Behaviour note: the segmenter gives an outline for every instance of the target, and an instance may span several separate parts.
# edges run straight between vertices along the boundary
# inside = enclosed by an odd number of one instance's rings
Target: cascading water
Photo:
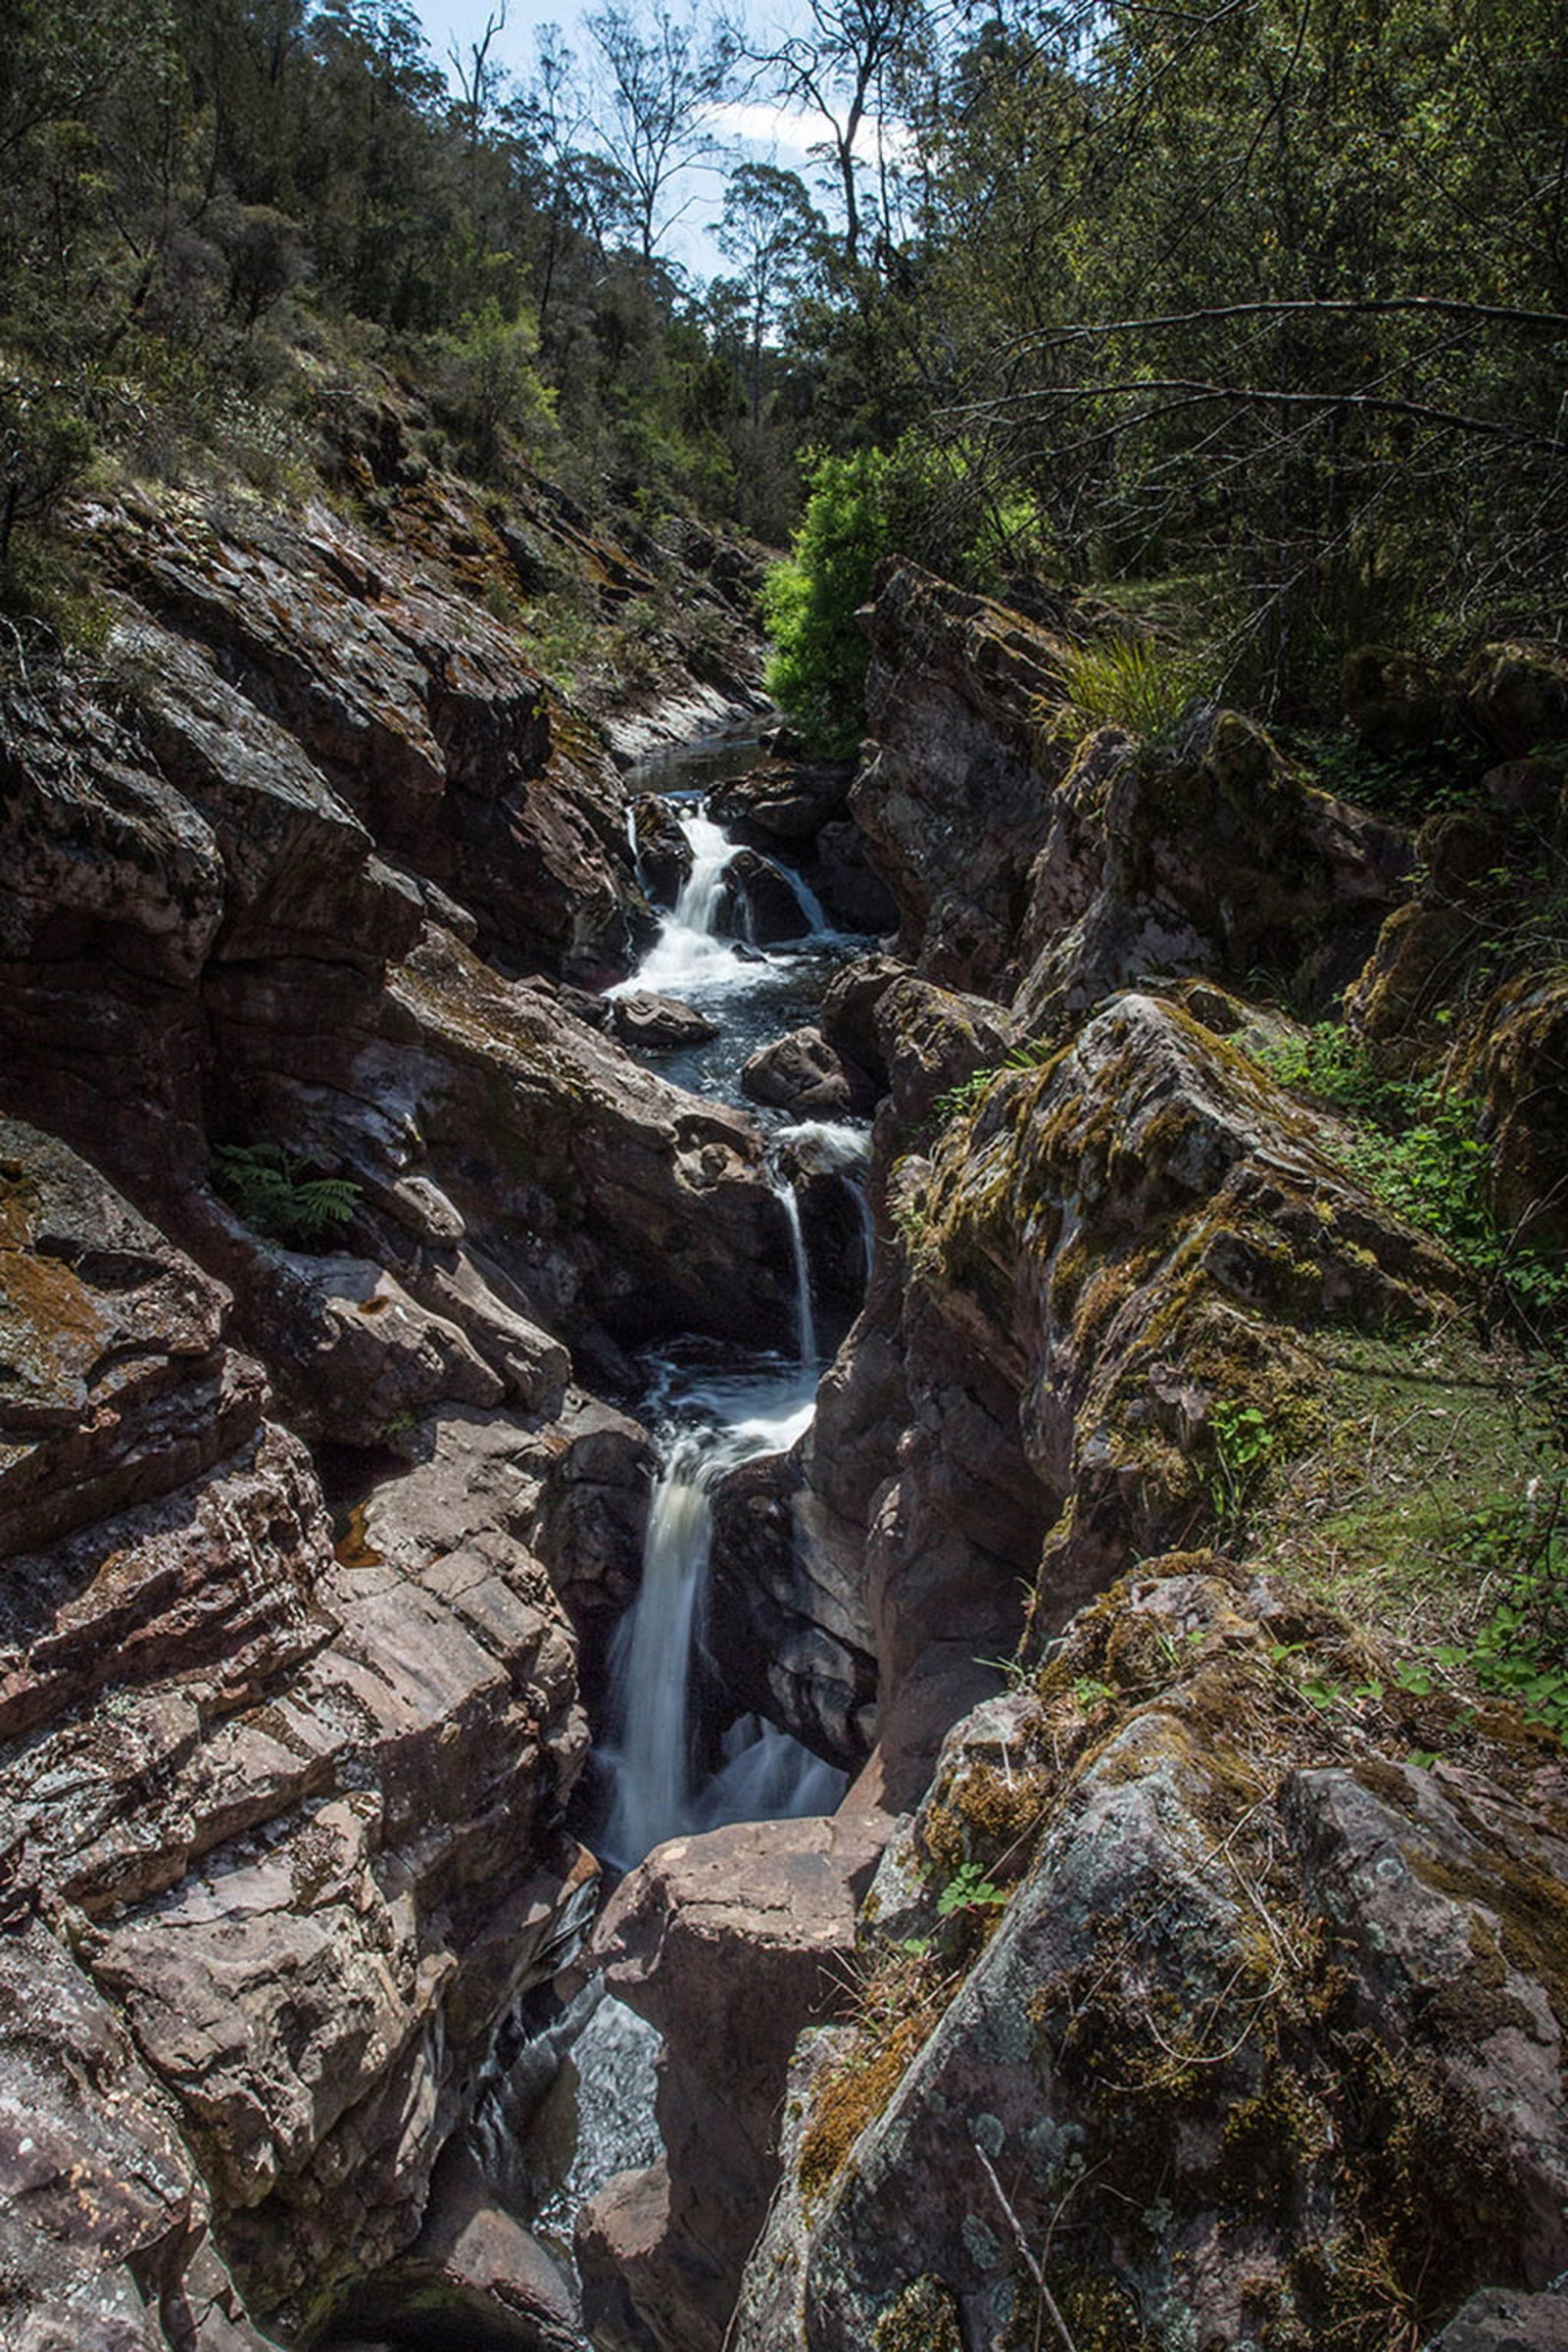
[[[812,1411],[815,1364],[702,1383],[675,1400],[662,1440],[663,1466],[652,1501],[639,1595],[612,1642],[607,1738],[600,1752],[614,1791],[599,1844],[612,1867],[626,1870],[662,1840],[744,1816],[733,1800],[747,1774],[744,1748],[730,1755],[719,1772],[700,1774],[694,1751],[694,1702],[704,1596],[711,1544],[713,1488],[727,1472],[757,1455],[784,1450],[807,1427]],[[770,1745],[776,1816],[812,1809],[823,1794],[833,1803],[844,1780],[776,1730]],[[799,1788],[783,1785],[779,1741],[797,1761]]]
[[[640,1590],[612,1643],[606,1727],[597,1753],[600,1781],[611,1793],[596,1846],[611,1870],[627,1871],[660,1841],[735,1822],[832,1811],[846,1778],[776,1727],[751,1715],[731,1724],[717,1756],[699,1754],[705,1606],[716,1486],[747,1459],[787,1449],[809,1424],[820,1363],[809,1269],[797,1194],[781,1169],[774,1174],[793,1250],[797,1362],[767,1356],[718,1375],[662,1364],[650,1408],[662,1464],[651,1504]],[[655,989],[710,1006],[725,1026],[724,1058],[680,1073],[707,1092],[729,1093],[750,1045],[806,1016],[811,1001],[790,996],[853,944],[831,932],[820,905],[797,875],[788,875],[815,940],[764,953],[716,936],[734,846],[707,814],[687,805],[678,817],[693,854],[688,879],[641,967],[611,995]],[[595,1984],[584,1998],[591,2022],[574,2027],[576,2142],[548,2201],[536,2206],[540,2229],[566,2253],[574,2206],[615,2169],[648,2161],[653,2081],[653,2033]],[[857,1128],[816,1122],[783,1132],[800,1166],[846,1175],[863,1166],[868,1145]]]
[[[864,1181],[870,1162],[870,1136],[864,1128],[845,1122],[809,1121],[788,1125],[775,1132],[774,1147],[787,1148],[794,1164],[814,1174],[836,1175],[843,1181],[855,1201],[860,1230],[863,1278],[869,1283],[874,1261],[875,1226]]]
[[[817,1344],[809,1268],[798,1198],[788,1175],[776,1175],[774,1188],[783,1207],[791,1240],[795,1284],[797,1340],[802,1365],[808,1370],[817,1363]]]

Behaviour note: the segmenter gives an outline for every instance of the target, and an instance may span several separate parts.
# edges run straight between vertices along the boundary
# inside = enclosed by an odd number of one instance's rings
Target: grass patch
[[[1199,659],[1147,638],[1109,639],[1071,649],[1063,658],[1063,679],[1068,712],[1085,731],[1111,724],[1152,743],[1166,739],[1207,680]]]
[[[1456,1320],[1423,1340],[1383,1340],[1342,1331],[1326,1335],[1322,1348],[1326,1433],[1318,1446],[1279,1470],[1253,1529],[1250,1557],[1307,1595],[1365,1626],[1398,1661],[1466,1696],[1506,1686],[1476,1654],[1485,1629],[1507,1597],[1526,1547],[1499,1543],[1498,1530],[1519,1527],[1534,1497],[1568,1476],[1557,1409],[1557,1367],[1502,1342],[1483,1343]]]

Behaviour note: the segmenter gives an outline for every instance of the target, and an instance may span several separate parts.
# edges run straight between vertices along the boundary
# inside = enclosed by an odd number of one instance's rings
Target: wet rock
[[[854,1096],[848,1072],[817,1030],[807,1027],[790,1032],[750,1056],[739,1075],[742,1089],[752,1100],[791,1111],[802,1117],[834,1118],[849,1115]]]
[[[325,2341],[329,2352],[342,2352],[345,2336],[374,2337],[392,2352],[418,2352],[435,2337],[450,2336],[474,2352],[589,2352],[572,2293],[554,2263],[527,2230],[499,2206],[472,2154],[455,2142],[438,2168],[421,2230],[411,2251],[351,2291],[335,2315]]]
[[[870,865],[863,834],[853,818],[823,827],[815,841],[815,855],[808,876],[831,920],[849,934],[874,935],[891,931],[898,921],[898,909],[892,894]]]
[[[845,817],[853,769],[847,762],[791,761],[775,758],[739,777],[725,780],[708,797],[711,813],[741,839],[802,847],[814,841],[824,825]]]
[[[744,847],[736,851],[725,870],[723,908],[719,928],[760,948],[805,938],[815,929],[814,921],[789,873],[773,860]]]
[[[533,1542],[579,1638],[579,1674],[590,1710],[602,1701],[610,1641],[614,1628],[635,1597],[641,1577],[649,1496],[656,1468],[655,1450],[643,1426],[598,1399],[575,1394],[548,1436],[551,1457],[534,1518]]]
[[[619,1041],[633,1051],[668,1051],[704,1043],[719,1035],[719,1024],[683,1002],[650,992],[640,992],[615,1000],[612,1014],[612,1025]]]
[[[872,1637],[858,1591],[846,1584],[833,1588],[810,1580],[795,1518],[804,1483],[797,1450],[745,1464],[725,1476],[714,1491],[712,1544],[707,1602],[709,1645],[723,1664],[724,1698],[738,1713],[755,1713],[779,1725],[839,1769],[857,1771],[871,1747],[876,1683]]]
[[[673,804],[660,793],[645,793],[632,802],[631,812],[635,833],[638,871],[651,902],[664,910],[672,910],[692,870],[693,854]]]

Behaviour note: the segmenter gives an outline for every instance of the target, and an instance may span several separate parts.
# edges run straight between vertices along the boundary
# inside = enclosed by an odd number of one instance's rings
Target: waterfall
[[[692,852],[692,864],[673,910],[672,924],[694,933],[710,936],[723,894],[723,878],[736,851],[720,825],[699,810],[682,814],[679,824]]]
[[[764,1726],[743,1739],[714,1777],[701,1777],[694,1752],[695,1690],[712,1529],[712,1491],[730,1469],[760,1454],[784,1451],[808,1426],[813,1409],[815,1366],[695,1383],[679,1403],[684,1419],[665,1427],[660,1440],[663,1464],[651,1506],[640,1592],[612,1642],[607,1737],[600,1757],[612,1780],[612,1799],[599,1845],[612,1867],[627,1870],[655,1845],[673,1836],[696,1833],[723,1819],[753,1818],[735,1792],[766,1780],[778,1800],[774,1817],[818,1809],[837,1800],[845,1781],[786,1735]]]
[[[703,1446],[701,1433],[685,1432],[669,1451],[654,1493],[645,1542],[642,1581],[637,1600],[617,1629],[611,1648],[611,1720],[617,1733],[613,1753],[614,1797],[603,1837],[607,1852],[617,1863],[627,1864],[690,1823],[693,1780],[690,1699],[692,1636],[701,1587],[706,1579],[711,1537],[710,1488],[718,1457]]]
[[[647,991],[682,998],[706,991],[730,991],[755,979],[759,951],[739,952],[734,943],[719,938],[713,927],[722,906],[725,874],[736,849],[717,823],[696,808],[681,811],[678,822],[692,853],[691,866],[671,913],[663,918],[653,946],[636,972],[605,992],[610,999]]]
[[[810,1370],[817,1362],[817,1346],[809,1271],[798,1198],[789,1177],[780,1173],[775,1176],[774,1189],[784,1208],[792,1244],[795,1281],[797,1343],[802,1367]]]
[[[837,937],[817,897],[797,871],[769,858],[768,863],[779,873],[791,889],[806,920],[808,935],[823,938]]]
[[[864,1278],[869,1283],[874,1264],[875,1227],[864,1180],[870,1162],[871,1139],[866,1128],[843,1121],[805,1121],[782,1127],[775,1136],[775,1145],[788,1147],[799,1164],[814,1173],[838,1175],[855,1201],[860,1232]]]

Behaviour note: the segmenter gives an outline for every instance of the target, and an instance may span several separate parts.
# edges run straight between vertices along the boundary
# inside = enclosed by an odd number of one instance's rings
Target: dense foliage
[[[786,39],[636,0],[612,0],[584,20],[576,56],[547,31],[529,76],[502,15],[442,72],[404,0],[78,0],[66,14],[15,0],[0,71],[0,574],[13,592],[42,522],[99,449],[169,468],[205,441],[260,471],[286,472],[311,372],[368,350],[428,390],[463,462],[483,470],[531,454],[581,495],[650,514],[680,505],[779,540],[799,517],[800,453],[890,468],[889,539],[963,578],[1004,587],[1020,569],[1107,586],[1205,653],[1204,673],[1287,709],[1311,710],[1356,639],[1436,640],[1560,623],[1568,514],[1560,407],[1568,301],[1568,41],[1554,0],[1119,0],[1078,9],[1008,0],[988,15],[916,0],[812,0]],[[699,287],[665,258],[693,162],[718,163],[715,102],[739,95],[789,102],[820,130],[815,193],[779,167],[728,158],[728,195],[705,200],[728,274]],[[782,683],[829,734],[848,731],[838,623],[802,668],[800,627],[845,599],[812,565],[837,559],[816,505],[792,576],[776,590]]]

